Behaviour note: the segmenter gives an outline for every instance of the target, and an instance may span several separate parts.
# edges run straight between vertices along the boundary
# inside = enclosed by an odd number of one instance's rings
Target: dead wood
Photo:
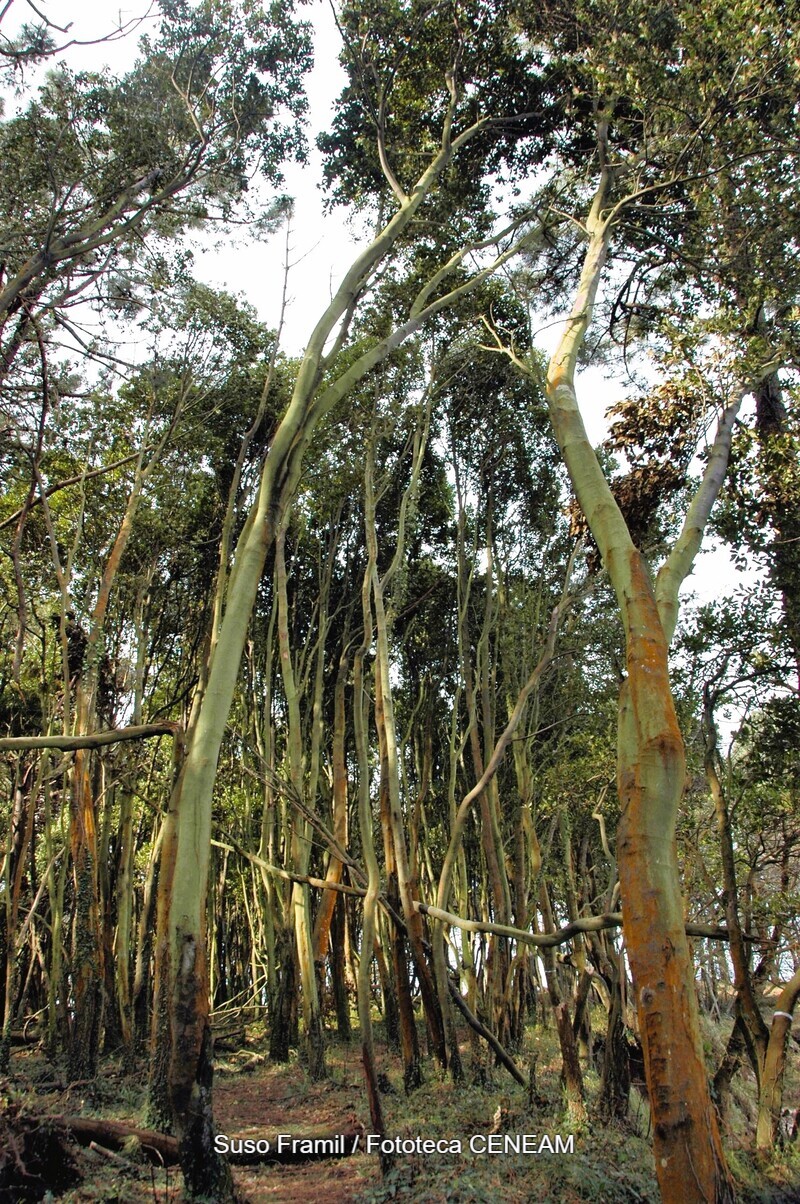
[[[16,1101],[7,1099],[5,1110],[0,1110],[0,1200],[21,1204],[27,1201],[39,1201],[52,1192],[59,1195],[80,1181],[81,1176],[68,1147],[63,1130],[47,1121],[22,1110]]]
[[[111,1150],[121,1150],[132,1137],[138,1141],[146,1158],[157,1165],[175,1165],[179,1162],[178,1140],[160,1132],[138,1128],[126,1123],[98,1118],[74,1117],[61,1115],[46,1118],[49,1125],[56,1126],[71,1135],[80,1145],[89,1146],[95,1142]]]
[[[279,1148],[278,1136],[258,1134],[247,1137],[225,1136],[227,1160],[233,1165],[290,1164],[348,1156],[362,1149],[363,1129],[358,1125],[336,1133],[292,1134],[288,1148]],[[157,1131],[141,1129],[123,1122],[81,1117],[56,1116],[46,1118],[47,1124],[69,1133],[80,1145],[89,1146],[94,1142],[112,1150],[121,1150],[132,1137],[137,1140],[148,1160],[158,1165],[176,1165],[179,1161],[179,1144],[177,1139]]]
[[[470,1026],[477,1033],[483,1038],[494,1052],[498,1060],[521,1086],[527,1087],[526,1081],[514,1062],[504,1049],[493,1033],[475,1016],[462,996],[458,988],[452,981],[448,981],[450,994],[454,1002]]]

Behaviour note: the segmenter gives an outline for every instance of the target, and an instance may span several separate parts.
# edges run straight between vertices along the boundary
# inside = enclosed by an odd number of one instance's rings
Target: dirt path
[[[270,1138],[281,1132],[294,1136],[339,1131],[366,1120],[363,1085],[359,1077],[359,1066],[355,1060],[334,1071],[334,1079],[314,1084],[296,1063],[284,1067],[266,1064],[251,1073],[220,1074],[215,1078],[214,1099],[215,1119],[219,1133],[237,1137]],[[324,1160],[292,1166],[265,1166],[235,1169],[236,1184],[253,1204],[269,1201],[284,1204],[347,1204],[358,1199],[370,1184],[379,1182],[377,1157],[359,1154],[344,1158]]]

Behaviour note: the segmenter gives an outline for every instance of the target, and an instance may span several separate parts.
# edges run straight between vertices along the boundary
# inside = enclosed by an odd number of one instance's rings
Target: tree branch
[[[165,721],[158,723],[145,724],[82,735],[53,735],[34,737],[14,737],[0,738],[0,751],[20,751],[51,748],[63,750],[93,749],[118,743],[142,739],[152,736],[170,735],[176,737],[182,734],[182,726],[176,722]]]

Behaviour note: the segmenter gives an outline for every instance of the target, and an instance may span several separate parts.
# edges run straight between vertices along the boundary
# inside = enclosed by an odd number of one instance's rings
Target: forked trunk
[[[675,834],[685,775],[684,751],[670,688],[667,653],[677,614],[678,587],[692,565],[707,518],[724,476],[739,397],[725,411],[702,480],[674,549],[660,572],[656,591],[587,437],[577,402],[575,374],[605,260],[614,209],[606,207],[613,180],[605,165],[586,224],[589,241],[578,291],[562,339],[548,369],[547,396],[553,428],[577,497],[598,546],[617,598],[626,639],[626,678],[620,693],[618,732],[618,787],[621,809],[617,848],[626,941],[634,983],[652,1113],[656,1170],[663,1199],[670,1204],[717,1204],[734,1199],[704,1065],[692,961],[685,934]],[[598,124],[598,152],[601,164],[606,164],[607,127],[602,117]]]

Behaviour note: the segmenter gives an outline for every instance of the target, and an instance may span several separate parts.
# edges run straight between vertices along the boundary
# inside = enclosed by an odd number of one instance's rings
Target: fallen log
[[[70,1149],[64,1130],[24,1111],[15,1099],[6,1099],[4,1108],[0,1107],[0,1201],[12,1202],[42,1199],[46,1194],[59,1196],[80,1182],[81,1174]]]
[[[9,1036],[10,1046],[15,1047],[34,1045],[42,1039],[39,1030],[27,1031],[23,1029],[21,1030],[11,1030]]]
[[[89,1118],[59,1115],[47,1117],[48,1123],[65,1131],[81,1145],[89,1147],[93,1141],[114,1151],[122,1149],[131,1138],[135,1138],[147,1159],[157,1165],[176,1165],[179,1160],[178,1142],[176,1138],[156,1131],[139,1128],[126,1123],[93,1117]]]
[[[349,1156],[362,1150],[364,1130],[361,1126],[353,1126],[340,1132],[298,1135],[285,1134],[237,1137],[219,1134],[217,1138],[217,1149],[232,1165],[290,1164]],[[179,1144],[176,1138],[156,1131],[141,1129],[123,1122],[99,1119],[63,1116],[48,1116],[47,1123],[70,1134],[80,1144],[89,1147],[93,1141],[111,1150],[121,1150],[131,1138],[135,1138],[148,1160],[158,1165],[176,1165],[179,1161]]]

